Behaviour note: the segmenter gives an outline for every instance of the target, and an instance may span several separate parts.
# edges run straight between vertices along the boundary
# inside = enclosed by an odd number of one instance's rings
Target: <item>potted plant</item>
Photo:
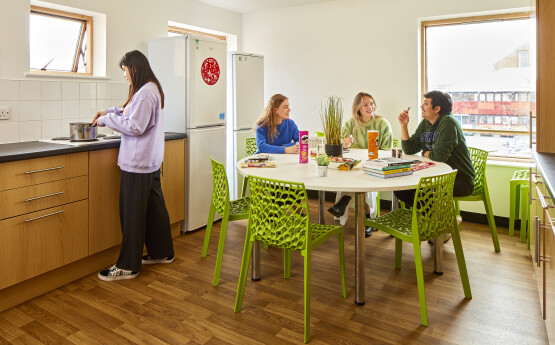
[[[321,177],[325,177],[327,176],[327,172],[330,161],[330,159],[328,155],[324,153],[320,153],[316,158],[316,162],[318,166],[318,175]]]
[[[343,112],[343,108],[341,99],[335,96],[327,97],[326,103],[322,106],[320,114],[326,140],[325,153],[330,156],[342,156],[343,150],[341,139],[341,131]]]

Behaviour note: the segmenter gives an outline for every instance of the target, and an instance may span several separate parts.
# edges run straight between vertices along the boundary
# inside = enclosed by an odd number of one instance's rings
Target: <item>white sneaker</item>
[[[103,270],[98,273],[98,279],[105,281],[112,281],[136,278],[139,274],[139,272],[134,272],[130,270],[125,270],[117,268],[115,264],[113,266],[107,269]]]

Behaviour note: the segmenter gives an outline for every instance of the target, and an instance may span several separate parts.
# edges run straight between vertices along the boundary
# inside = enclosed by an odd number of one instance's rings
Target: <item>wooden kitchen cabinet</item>
[[[164,161],[161,168],[161,181],[163,194],[170,218],[171,225],[184,219],[185,206],[185,198],[184,194],[185,186],[185,139],[176,140],[166,141],[164,156]]]
[[[544,183],[541,176],[535,172],[535,169],[531,169],[531,175],[530,184],[531,188],[530,229],[532,229],[531,238],[531,246],[535,271],[543,317],[546,323],[546,328],[550,342],[555,341],[555,231],[555,227],[553,221],[555,221],[555,214],[553,206],[553,200],[550,199],[549,194]]]
[[[117,245],[121,244],[121,232],[119,214],[119,194],[121,171],[117,164],[117,160],[119,149],[115,148],[89,152],[89,256]]]

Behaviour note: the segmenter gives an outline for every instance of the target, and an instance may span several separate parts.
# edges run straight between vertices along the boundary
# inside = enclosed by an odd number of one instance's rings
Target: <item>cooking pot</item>
[[[92,123],[82,122],[69,123],[70,136],[70,140],[75,141],[86,141],[95,140],[97,137],[97,126],[94,126]]]

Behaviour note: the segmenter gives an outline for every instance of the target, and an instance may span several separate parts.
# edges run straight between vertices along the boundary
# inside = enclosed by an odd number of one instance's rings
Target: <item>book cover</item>
[[[381,174],[365,171],[365,173],[371,176],[373,176],[381,178],[390,178],[403,176],[407,175],[411,175],[413,174],[412,170],[407,171],[398,173],[390,174]]]
[[[370,168],[367,167],[363,168],[364,171],[373,173],[377,174],[386,175],[404,172],[411,171],[412,171],[412,168],[410,166],[408,167],[396,169],[385,170]]]
[[[419,161],[400,158],[390,157],[386,157],[388,158],[380,158],[372,160],[365,162],[364,166],[375,167],[384,167],[393,166],[408,165],[419,162]]]

